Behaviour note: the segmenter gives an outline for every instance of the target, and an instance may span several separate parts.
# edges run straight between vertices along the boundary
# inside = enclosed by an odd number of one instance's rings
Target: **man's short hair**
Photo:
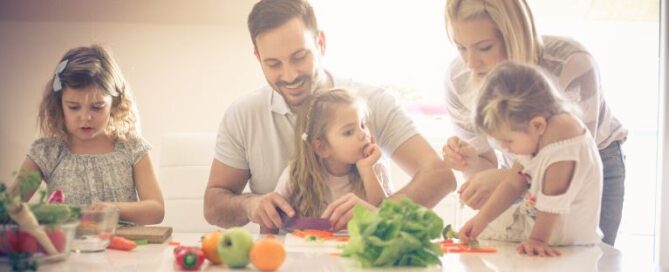
[[[248,26],[254,47],[257,48],[256,41],[257,36],[265,32],[276,28],[294,18],[301,18],[307,29],[312,30],[315,35],[318,31],[317,21],[312,6],[305,0],[262,0],[255,4],[248,18]]]

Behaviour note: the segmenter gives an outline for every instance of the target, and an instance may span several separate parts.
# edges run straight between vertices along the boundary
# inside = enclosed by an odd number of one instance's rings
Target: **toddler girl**
[[[567,106],[543,74],[532,66],[506,62],[496,67],[486,79],[477,103],[475,123],[478,128],[498,141],[500,146],[516,156],[512,171],[504,171],[503,181],[478,213],[460,229],[460,238],[465,242],[481,238],[523,242],[517,248],[519,253],[534,256],[555,256],[561,253],[551,245],[590,245],[602,241],[598,227],[602,188],[602,166],[597,147],[591,135],[580,120],[568,112]],[[513,205],[521,196],[525,196],[520,205]]]

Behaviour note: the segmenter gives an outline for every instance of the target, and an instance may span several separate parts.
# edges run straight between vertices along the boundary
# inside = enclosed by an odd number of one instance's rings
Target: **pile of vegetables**
[[[37,190],[41,182],[41,176],[35,172],[21,172],[18,176],[19,186],[11,191],[0,181],[0,225],[10,226],[15,225],[19,227],[4,227],[0,234],[0,257],[4,255],[9,257],[11,268],[16,271],[27,270],[34,270],[38,267],[35,261],[27,260],[30,256],[39,251],[51,256],[64,253],[66,238],[60,227],[61,224],[78,221],[80,216],[80,208],[61,203],[63,199],[61,192],[54,192],[49,198],[50,203],[45,202],[46,192],[41,191],[41,197],[38,203],[29,204],[22,201],[22,197]]]
[[[50,203],[46,203],[46,192],[40,191],[41,196],[39,202],[30,204],[21,202],[21,198],[29,192],[33,192],[37,190],[41,182],[41,178],[38,173],[31,171],[25,171],[18,174],[19,187],[14,192],[10,192],[4,183],[0,183],[0,224],[17,224],[22,225],[24,218],[21,209],[24,205],[28,207],[39,224],[46,225],[58,225],[64,223],[78,221],[80,216],[80,207],[62,204],[63,198],[61,192],[57,191],[49,197]]]
[[[435,264],[440,264],[439,256],[443,254],[440,246],[431,241],[440,237],[443,227],[443,221],[436,213],[411,201],[408,197],[400,200],[385,200],[377,213],[360,206],[355,207],[353,218],[348,224],[348,230],[350,237],[348,244],[343,248],[342,256],[352,258],[360,262],[363,267],[398,266],[414,266],[423,267]]]

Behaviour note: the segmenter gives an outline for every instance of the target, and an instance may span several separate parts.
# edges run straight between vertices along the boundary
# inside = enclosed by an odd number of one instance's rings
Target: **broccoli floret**
[[[459,239],[459,233],[456,231],[454,229],[451,225],[452,224],[449,224],[445,226],[442,232],[442,235],[445,240],[451,239],[456,238],[454,239]]]

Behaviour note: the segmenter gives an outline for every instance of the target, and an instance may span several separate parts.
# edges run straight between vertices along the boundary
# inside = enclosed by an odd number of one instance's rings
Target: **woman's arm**
[[[120,211],[120,219],[133,222],[140,225],[157,224],[163,221],[164,215],[164,203],[162,193],[157,180],[149,154],[147,153],[144,157],[137,162],[133,169],[133,176],[136,188],[139,198],[139,202],[111,202],[105,203],[116,206]]]

